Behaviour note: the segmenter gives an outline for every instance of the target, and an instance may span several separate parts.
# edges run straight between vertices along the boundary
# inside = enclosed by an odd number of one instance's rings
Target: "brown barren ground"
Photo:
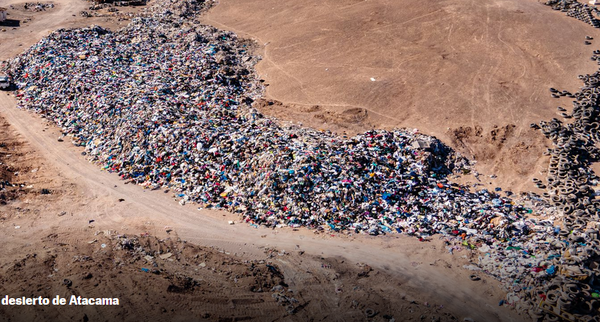
[[[19,184],[0,209],[0,295],[121,297],[120,307],[0,307],[0,317],[13,321],[50,319],[94,321],[135,320],[269,320],[385,321],[462,320],[468,317],[478,321],[522,321],[510,308],[497,306],[505,294],[497,282],[485,276],[475,283],[468,278],[471,272],[461,268],[479,253],[465,250],[450,256],[439,239],[423,242],[402,236],[358,236],[318,233],[306,230],[252,228],[239,222],[236,215],[215,211],[198,210],[192,205],[181,207],[167,194],[129,185],[84,160],[80,149],[56,139],[60,133],[38,116],[16,109],[13,95],[0,92],[0,160],[3,179]],[[540,157],[546,141],[528,128],[529,123],[553,117],[557,103],[568,107],[568,99],[551,100],[547,87],[573,90],[579,85],[576,76],[596,68],[587,58],[592,49],[583,45],[585,34],[596,36],[595,30],[531,0],[483,1],[326,1],[222,0],[203,21],[255,39],[264,46],[259,71],[268,84],[267,98],[256,103],[266,113],[319,128],[354,133],[373,128],[410,127],[434,135],[479,161],[479,171],[500,176],[492,182],[517,190],[529,187],[524,182],[545,168],[545,159]],[[115,28],[120,22],[107,18],[83,18],[77,15],[91,4],[78,0],[57,0],[53,9],[37,13],[9,11],[11,18],[32,20],[0,34],[0,59],[9,59],[57,28],[97,24]],[[299,301],[291,306],[273,294],[284,294]],[[121,237],[137,240],[134,249],[124,248]],[[370,320],[365,316],[367,308],[378,314]],[[3,7],[20,2],[9,0]],[[280,275],[265,265],[275,266]],[[283,289],[271,290],[283,282]]]
[[[405,321],[438,318],[448,321],[469,317],[479,321],[522,321],[511,308],[496,305],[505,294],[497,281],[485,276],[475,283],[469,279],[471,272],[462,268],[478,255],[478,251],[465,251],[450,255],[440,239],[422,243],[414,238],[395,235],[385,236],[345,235],[321,233],[305,230],[253,228],[239,222],[236,215],[217,211],[198,210],[191,205],[179,206],[169,194],[126,184],[113,174],[102,171],[79,155],[82,150],[66,142],[58,142],[59,130],[46,125],[39,116],[15,108],[16,102],[11,95],[0,93],[0,113],[11,124],[6,133],[17,131],[25,141],[21,144],[46,166],[40,167],[35,160],[19,163],[24,167],[38,167],[39,180],[29,180],[28,184],[41,187],[49,177],[54,181],[51,194],[25,194],[1,208],[3,219],[0,224],[3,246],[0,250],[0,292],[13,296],[67,296],[72,294],[90,297],[119,297],[125,303],[119,307],[1,307],[2,315],[10,321],[25,321],[46,316],[51,320],[58,316],[68,320],[88,319],[93,320],[129,320],[143,317],[152,321],[172,318],[225,321],[252,316],[258,320],[364,320],[366,308],[381,312],[375,320],[385,321],[384,314]],[[139,236],[147,233],[167,243],[188,244],[204,256],[218,256],[217,252],[224,251],[219,271],[214,273],[201,268],[194,257],[183,254],[175,263],[158,261],[161,274],[145,273],[142,268],[153,269],[140,254],[117,251],[107,235]],[[231,274],[239,275],[248,270],[248,261],[270,261],[282,274],[302,309],[292,315],[274,299],[268,302],[264,294],[241,288],[232,288]],[[202,281],[213,275],[214,284],[202,284],[183,294],[168,292],[175,276]],[[170,246],[162,252],[177,253],[181,246]],[[233,309],[231,303],[249,298],[248,302]],[[365,271],[365,264],[374,269],[366,276],[358,276]],[[92,258],[82,263],[78,260],[85,256]],[[65,284],[64,278],[73,282],[70,288]],[[94,282],[84,278],[91,272]],[[243,283],[252,284],[255,280],[249,279]]]
[[[0,30],[4,28],[5,32],[0,32],[0,61],[11,59],[34,44],[42,38],[55,30],[62,28],[71,28],[86,27],[92,25],[101,25],[106,28],[113,29],[122,27],[128,24],[128,20],[120,20],[116,17],[113,17],[105,8],[96,12],[104,17],[93,17],[85,18],[80,15],[81,11],[94,12],[88,9],[94,2],[84,0],[36,1],[8,0],[4,0],[0,3],[0,7],[8,8],[7,24],[0,24]],[[31,3],[53,3],[55,6],[39,12],[24,9],[24,4],[28,2]],[[119,7],[119,13],[124,13],[135,12],[143,7]],[[14,9],[10,9],[11,5]]]
[[[259,106],[265,113],[319,128],[352,133],[374,128],[408,127],[435,136],[478,162],[478,172],[499,177],[482,183],[517,191],[534,190],[531,179],[547,169],[547,159],[540,156],[548,144],[541,134],[530,129],[528,124],[557,117],[556,106],[571,107],[570,98],[552,99],[548,88],[575,91],[580,85],[577,76],[595,71],[597,66],[588,59],[595,47],[584,45],[585,35],[600,36],[594,28],[532,0],[493,0],[489,1],[445,0],[321,0],[291,1],[263,0],[222,0],[203,21],[257,40],[264,48],[257,69],[268,85],[265,96],[276,103],[259,102]]]

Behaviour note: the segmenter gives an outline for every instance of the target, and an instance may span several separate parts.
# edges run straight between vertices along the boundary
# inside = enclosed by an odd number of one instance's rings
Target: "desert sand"
[[[474,282],[463,267],[479,252],[466,250],[450,255],[440,240],[422,242],[402,235],[373,236],[321,233],[306,230],[251,228],[232,213],[196,209],[193,205],[180,206],[169,194],[126,184],[115,175],[102,171],[81,156],[82,149],[57,140],[59,131],[37,115],[16,109],[16,100],[9,92],[0,92],[1,161],[3,179],[22,184],[2,198],[0,229],[2,235],[0,293],[15,296],[120,296],[120,307],[46,307],[42,308],[0,307],[0,315],[11,321],[38,319],[91,320],[208,320],[231,321],[247,319],[268,320],[389,321],[432,320],[519,321],[523,319],[507,306],[497,306],[505,294],[498,281],[485,276]],[[258,41],[263,60],[256,69],[268,85],[265,98],[256,104],[261,110],[282,120],[340,132],[356,133],[371,128],[409,127],[437,137],[477,161],[480,173],[499,177],[484,183],[520,191],[533,189],[529,180],[547,167],[547,159],[540,156],[547,143],[543,136],[529,128],[530,123],[554,117],[555,105],[569,103],[550,98],[548,87],[572,90],[579,86],[576,75],[594,70],[583,36],[596,32],[535,1],[380,1],[305,1],[298,3],[263,0],[222,0],[204,17],[203,22]],[[96,24],[115,29],[126,22],[109,17],[83,18],[78,14],[90,6],[82,0],[55,0],[55,8],[35,13],[11,11],[10,19],[32,19],[0,34],[0,59],[9,59],[55,29]],[[139,245],[156,254],[151,260],[140,256]],[[298,302],[277,301],[280,293]],[[122,246],[125,239],[136,245],[131,249]],[[18,5],[18,1],[9,0],[1,6]],[[283,281],[286,287],[272,289]],[[370,308],[378,314],[367,317]]]
[[[597,36],[596,30],[559,12],[547,9],[542,2],[533,0],[455,1],[388,1],[384,0],[308,1],[292,4],[277,1],[223,0],[204,18],[205,22],[255,39],[264,46],[257,70],[267,83],[266,98],[277,102],[262,108],[265,113],[324,129],[353,133],[372,128],[408,127],[435,136],[478,162],[479,171],[499,178],[482,183],[517,191],[533,191],[532,178],[547,169],[547,158],[540,157],[547,144],[544,138],[529,127],[531,123],[556,117],[556,105],[571,106],[568,98],[557,100],[550,97],[549,87],[573,91],[581,86],[576,76],[595,71],[595,63],[587,59],[593,50],[584,44],[586,35]]]

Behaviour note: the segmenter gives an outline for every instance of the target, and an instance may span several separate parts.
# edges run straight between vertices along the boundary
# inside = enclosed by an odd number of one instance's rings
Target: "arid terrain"
[[[117,293],[125,304],[118,308],[44,307],[42,311],[21,307],[2,307],[4,314],[16,322],[31,316],[63,316],[70,319],[97,318],[100,313],[118,319],[136,316],[156,317],[166,313],[170,320],[181,314],[183,320],[192,316],[199,319],[224,320],[251,316],[258,319],[325,320],[363,320],[365,308],[379,311],[378,320],[387,315],[405,320],[436,317],[447,320],[469,317],[479,320],[520,320],[510,308],[496,306],[504,293],[497,281],[485,276],[479,281],[470,281],[470,271],[462,269],[477,252],[465,251],[449,255],[441,240],[422,242],[406,236],[372,236],[319,233],[305,230],[254,228],[238,222],[236,215],[214,211],[199,211],[193,206],[179,206],[168,194],[125,184],[112,174],[100,170],[80,157],[79,149],[66,142],[57,142],[58,132],[44,124],[42,119],[25,111],[15,110],[13,97],[3,94],[0,106],[3,114],[13,125],[3,124],[6,137],[16,137],[19,148],[10,158],[19,158],[7,164],[26,171],[11,182],[34,186],[3,207],[1,228],[3,232],[2,264],[3,294],[28,295],[61,295],[112,296]],[[243,277],[252,263],[275,265],[284,276],[282,280],[267,272],[265,278],[286,284],[286,290],[291,288],[303,309],[292,315],[272,297],[272,286],[264,287],[262,292],[256,292],[256,278]],[[121,236],[139,238],[154,259],[148,262],[141,250],[129,251],[118,246]],[[198,281],[210,281],[210,285],[202,282],[181,292],[169,292],[189,278]],[[234,291],[223,291],[225,285],[235,285]],[[164,260],[158,256],[169,253],[174,255]],[[65,278],[73,282],[71,286],[65,285]],[[51,193],[41,194],[44,187]],[[237,288],[236,275],[241,286]]]
[[[82,158],[82,149],[58,140],[59,130],[33,113],[17,109],[14,94],[0,91],[0,180],[5,190],[0,195],[0,296],[52,296],[120,297],[119,307],[0,307],[0,318],[9,321],[54,320],[111,321],[119,320],[220,321],[258,320],[279,321],[523,321],[508,305],[497,305],[507,294],[498,281],[481,273],[475,282],[464,267],[481,254],[475,249],[449,254],[440,238],[424,241],[400,235],[371,236],[321,232],[304,229],[252,227],[241,222],[236,214],[211,210],[198,210],[194,204],[180,206],[169,193],[130,185]],[[339,133],[356,133],[373,128],[409,127],[433,135],[474,160],[487,185],[517,191],[534,190],[530,179],[547,169],[547,158],[541,155],[549,142],[528,124],[555,117],[556,105],[569,105],[568,98],[552,99],[548,87],[573,90],[580,86],[577,75],[592,72],[596,64],[588,59],[592,49],[584,44],[585,35],[600,36],[595,30],[531,0],[477,1],[327,1],[221,0],[201,21],[257,41],[262,59],[256,69],[267,85],[265,98],[255,103],[260,110],[277,118]],[[38,12],[23,11],[21,1],[7,0],[0,5],[9,8],[9,19],[20,21],[18,25],[0,27],[0,61],[12,58],[54,29],[95,25],[116,29],[128,22],[107,14],[103,17],[81,17],[91,4],[82,0],[55,0],[54,7]],[[130,13],[145,7],[118,9]]]
[[[372,128],[408,127],[437,137],[478,162],[477,170],[499,178],[482,183],[519,191],[533,191],[532,177],[547,169],[547,158],[540,157],[547,144],[544,138],[528,127],[532,123],[557,117],[556,106],[570,108],[569,98],[554,99],[550,96],[549,87],[572,91],[582,86],[577,76],[595,71],[595,63],[589,60],[593,48],[584,44],[586,35],[598,36],[597,30],[558,11],[550,10],[539,0],[454,1],[390,1],[386,0],[304,1],[292,4],[273,0],[222,0],[203,21],[254,39],[263,45],[262,60],[256,68],[268,85],[265,97],[276,104],[260,104],[266,113],[319,128],[351,133]]]

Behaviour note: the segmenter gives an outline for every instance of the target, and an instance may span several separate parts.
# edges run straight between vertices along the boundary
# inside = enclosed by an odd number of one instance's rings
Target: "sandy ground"
[[[554,99],[550,97],[549,87],[573,91],[580,86],[576,75],[593,72],[596,67],[588,58],[597,46],[584,44],[586,34],[598,38],[598,30],[550,9],[537,0],[497,0],[481,1],[459,0],[367,0],[309,0],[300,2],[269,0],[220,0],[220,4],[210,11],[204,22],[245,35],[264,45],[263,60],[256,68],[268,85],[266,96],[276,104],[259,104],[266,113],[319,128],[351,133],[371,128],[408,127],[435,136],[478,161],[477,169],[482,173],[499,177],[482,183],[517,191],[535,191],[530,179],[546,170],[548,160],[540,157],[547,144],[543,137],[529,128],[530,123],[557,117],[557,106],[572,107],[569,98]]]
[[[306,291],[306,314],[320,320],[336,309],[360,320],[364,317],[359,310],[348,312],[349,307],[342,305],[344,301],[352,304],[355,278],[351,276],[346,280],[335,278],[324,279],[320,274],[336,274],[320,267],[338,258],[360,273],[359,263],[366,263],[382,275],[382,280],[365,283],[379,292],[380,299],[392,302],[402,298],[402,293],[412,301],[441,306],[456,318],[470,317],[482,321],[520,321],[509,308],[496,305],[504,295],[497,282],[484,277],[482,281],[474,282],[469,279],[470,272],[461,268],[475,255],[465,252],[453,256],[447,253],[441,241],[421,242],[413,238],[401,236],[385,236],[381,237],[320,234],[305,230],[254,228],[238,222],[238,218],[232,214],[214,211],[199,211],[193,206],[179,206],[167,192],[145,190],[137,186],[127,185],[115,175],[101,171],[80,156],[82,150],[66,142],[57,142],[58,131],[45,125],[44,120],[29,112],[15,109],[15,99],[3,92],[0,96],[0,113],[29,144],[35,155],[47,164],[35,173],[57,174],[58,187],[52,187],[56,194],[34,196],[27,195],[5,207],[7,217],[2,223],[4,247],[1,254],[6,275],[11,275],[11,263],[48,246],[45,238],[51,234],[59,234],[55,239],[60,249],[67,246],[86,254],[87,243],[95,239],[97,231],[114,230],[120,234],[137,235],[148,233],[153,236],[179,238],[191,243],[223,250],[240,260],[253,260],[264,258],[264,248],[273,248],[291,254],[276,258],[273,262],[281,267],[287,283],[300,292]],[[126,292],[128,283],[119,287],[109,288],[110,292]],[[382,302],[373,297],[369,305]],[[299,261],[308,262],[306,267],[298,265]],[[236,225],[229,225],[227,221],[236,221]],[[312,261],[303,258],[316,256]],[[419,318],[425,308],[420,307]],[[27,182],[36,186],[36,180]],[[67,252],[66,257],[77,256]],[[311,284],[304,279],[313,279]],[[343,292],[336,292],[339,286]]]
[[[57,142],[58,131],[36,115],[16,109],[13,95],[0,91],[0,133],[0,162],[11,162],[6,178],[23,185],[18,198],[0,207],[0,230],[3,246],[0,250],[0,295],[85,296],[122,297],[122,306],[107,308],[84,307],[0,308],[1,316],[15,321],[45,318],[71,320],[183,320],[288,320],[381,321],[434,320],[523,321],[507,306],[497,306],[504,293],[497,282],[484,276],[474,283],[463,266],[479,254],[465,251],[449,255],[440,239],[424,242],[402,236],[360,236],[320,233],[304,230],[253,228],[239,222],[238,216],[223,212],[199,210],[193,205],[179,206],[168,193],[135,187],[83,160],[80,149],[67,142]],[[464,143],[466,150],[495,152],[488,161],[481,160],[482,167],[497,170],[518,184],[524,180],[499,164],[519,147],[531,154],[512,163],[524,162],[522,178],[532,175],[545,161],[537,159],[544,141],[528,130],[528,122],[553,116],[546,87],[573,89],[577,85],[572,74],[592,69],[584,59],[569,60],[590,50],[580,39],[583,28],[533,1],[423,3],[411,14],[388,1],[330,1],[298,4],[264,1],[226,0],[217,5],[205,20],[219,27],[226,27],[267,44],[259,70],[268,83],[268,99],[284,102],[260,103],[278,115],[316,126],[333,123],[338,131],[357,131],[372,126],[411,125],[453,143],[448,127],[465,132],[455,144]],[[118,25],[109,18],[72,17],[90,5],[81,0],[57,0],[55,9],[33,14],[30,22],[0,34],[0,59],[10,58],[55,28],[96,24]],[[564,24],[565,39],[555,40],[544,27],[548,20]],[[120,236],[142,236],[134,249],[123,249]],[[520,24],[536,24],[529,36],[514,32]],[[276,301],[281,291],[298,302]],[[502,93],[497,86],[502,79],[510,81]],[[430,34],[419,31],[423,23],[432,28]],[[378,313],[373,319],[365,316],[367,308]],[[14,150],[6,158],[1,143]],[[278,284],[285,284],[282,290],[270,290]],[[10,12],[13,18],[28,15]],[[504,104],[496,104],[501,92]],[[459,89],[466,81],[469,91]],[[400,38],[400,30],[411,34]],[[512,25],[507,21],[522,16]],[[534,58],[537,51],[544,59]]]
[[[83,0],[61,1],[33,1],[11,0],[3,0],[0,6],[7,8],[13,5],[14,9],[8,10],[7,23],[0,25],[0,29],[6,30],[0,33],[0,60],[6,60],[14,57],[29,47],[54,30],[62,28],[72,28],[88,26],[96,24],[111,29],[118,28],[127,24],[128,20],[120,20],[115,17],[108,16],[109,14],[105,9],[98,11],[98,15],[108,15],[105,17],[97,17],[83,18],[80,13],[83,11],[92,12],[89,9],[93,2]],[[23,6],[26,2],[35,3],[53,3],[55,7],[39,12],[24,10]],[[133,12],[142,8],[123,7],[119,7],[120,12]]]

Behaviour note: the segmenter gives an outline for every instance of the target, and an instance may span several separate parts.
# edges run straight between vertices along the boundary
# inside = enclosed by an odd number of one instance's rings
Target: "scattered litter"
[[[169,252],[169,253],[164,254],[160,255],[159,254],[159,258],[163,259],[167,259],[171,257],[173,254]]]

